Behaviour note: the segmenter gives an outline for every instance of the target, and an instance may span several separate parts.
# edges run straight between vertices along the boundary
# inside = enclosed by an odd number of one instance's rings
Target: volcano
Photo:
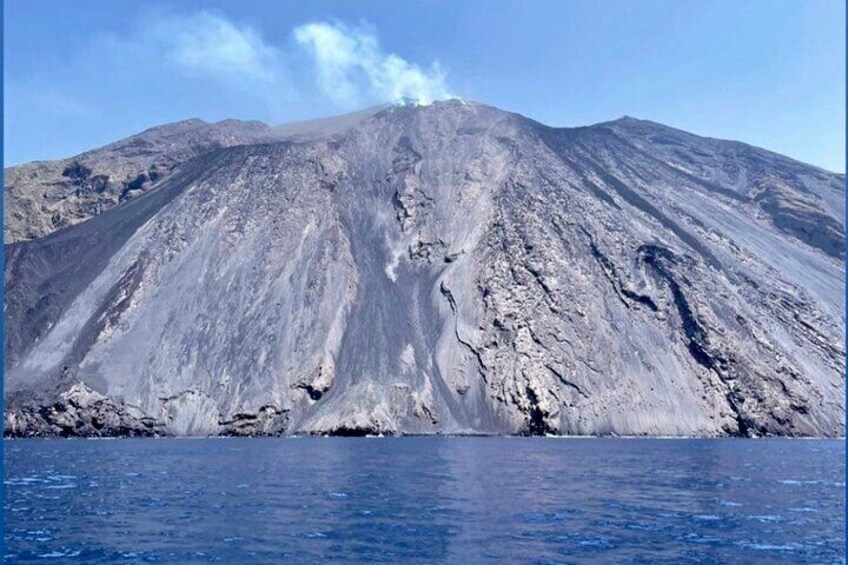
[[[627,117],[586,127],[556,128],[482,104],[451,100],[428,105],[384,105],[345,116],[273,128],[259,122],[191,120],[159,127],[69,159],[28,164],[5,169],[5,435],[16,436],[483,434],[703,436],[845,436],[845,177],[743,143],[701,137],[652,122]]]

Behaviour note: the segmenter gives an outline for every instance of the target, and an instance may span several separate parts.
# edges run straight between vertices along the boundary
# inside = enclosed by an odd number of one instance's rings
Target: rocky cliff
[[[272,129],[257,123],[179,124],[154,129],[166,141],[135,155],[132,140],[116,143],[103,160],[85,158],[6,169],[6,433],[13,435],[225,435],[413,433],[838,436],[845,432],[844,245],[844,177],[741,143],[704,138],[632,117],[581,128],[554,128],[483,105],[450,100],[425,107],[383,107],[315,128]],[[142,172],[148,177],[135,189],[122,183]],[[99,193],[95,177],[109,177]]]

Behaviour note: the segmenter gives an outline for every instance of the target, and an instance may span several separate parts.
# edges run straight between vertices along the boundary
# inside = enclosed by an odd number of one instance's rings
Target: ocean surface
[[[5,440],[5,563],[307,563],[330,562],[435,563],[845,563],[845,442],[824,440],[685,440],[500,438],[295,438],[291,439]]]

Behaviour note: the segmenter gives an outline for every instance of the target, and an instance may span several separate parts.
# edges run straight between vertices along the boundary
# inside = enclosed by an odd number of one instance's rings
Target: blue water
[[[316,438],[312,439],[95,440],[6,440],[5,562],[100,563],[277,563],[290,562],[477,563],[613,563],[845,563],[845,446],[843,441],[759,440],[653,440],[493,438]]]

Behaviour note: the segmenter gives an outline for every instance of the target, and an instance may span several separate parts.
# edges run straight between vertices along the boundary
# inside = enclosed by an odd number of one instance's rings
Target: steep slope
[[[155,189],[182,163],[219,148],[289,140],[308,141],[343,132],[388,106],[383,105],[344,115],[281,125],[273,128],[259,121],[224,120],[213,124],[195,119],[155,127],[128,138],[68,159],[53,161],[39,161],[4,169],[4,194],[5,200],[4,239],[6,243],[40,238],[58,229],[85,221],[114,206]]]
[[[177,166],[159,188],[67,229],[7,247],[6,433],[86,435],[338,433],[525,433],[691,435],[844,435],[844,178],[735,142],[704,139],[648,122],[626,119],[584,128],[556,129],[482,105],[451,101],[427,107],[389,107],[343,128],[290,141],[216,149]]]
[[[4,169],[4,193],[5,199],[4,238],[6,243],[42,237],[58,229],[84,221],[120,203],[140,195],[152,189],[169,175],[178,164],[216,148],[273,140],[270,127],[260,122],[246,122],[227,120],[213,124],[194,119],[150,129],[121,141],[64,160],[35,162]]]

